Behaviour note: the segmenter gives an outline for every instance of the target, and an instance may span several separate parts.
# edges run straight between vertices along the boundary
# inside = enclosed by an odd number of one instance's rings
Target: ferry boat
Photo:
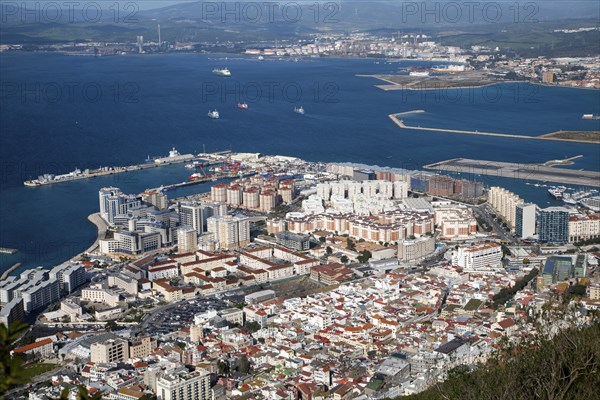
[[[248,110],[249,107],[247,103],[243,102],[245,103],[237,103],[237,108],[240,109],[244,110]]]
[[[561,186],[557,187],[548,189],[548,191],[549,195],[558,200],[562,200],[563,199],[563,195],[567,187]]]
[[[208,113],[208,117],[212,119],[219,119],[220,117],[220,115],[218,111],[216,110],[212,111],[209,111]]]
[[[299,107],[295,107],[294,110],[295,113],[303,115],[305,114],[305,111],[303,107],[301,106]]]
[[[223,69],[213,69],[212,73],[215,75],[220,76],[227,77],[231,77],[232,75],[229,69],[225,68],[221,68]]]

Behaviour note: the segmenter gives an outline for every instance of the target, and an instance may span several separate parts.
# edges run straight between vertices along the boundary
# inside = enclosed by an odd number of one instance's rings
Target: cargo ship
[[[231,77],[232,75],[229,69],[225,68],[221,69],[213,69],[212,73],[215,75],[225,77]]]

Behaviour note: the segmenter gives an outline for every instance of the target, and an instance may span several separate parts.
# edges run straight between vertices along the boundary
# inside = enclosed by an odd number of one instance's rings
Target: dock
[[[487,136],[499,137],[515,139],[534,140],[544,140],[570,142],[592,144],[599,144],[598,141],[587,140],[571,138],[559,137],[561,131],[535,136],[489,132],[462,130],[454,129],[436,128],[406,125],[404,121],[398,117],[414,114],[426,112],[423,110],[414,110],[400,113],[390,114],[387,116],[399,127],[403,129],[437,132],[472,135]]]
[[[553,167],[542,164],[525,164],[458,158],[428,164],[423,168],[427,169],[450,173],[493,176],[497,177],[524,180],[530,180],[568,184],[575,185],[600,187],[600,172]]]

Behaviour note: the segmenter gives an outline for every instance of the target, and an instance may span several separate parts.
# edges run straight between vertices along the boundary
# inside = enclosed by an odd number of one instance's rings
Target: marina
[[[460,158],[456,158],[427,165],[423,168],[443,172],[482,175],[516,179],[521,180],[531,180],[547,182],[552,182],[592,187],[600,187],[600,172],[551,167],[535,164],[525,164]]]
[[[464,130],[440,128],[435,128],[416,126],[412,126],[406,125],[404,121],[398,117],[426,112],[423,110],[414,110],[405,112],[392,114],[387,116],[399,127],[403,129],[417,130],[450,133],[500,137],[533,140],[546,140],[595,144],[600,143],[600,135],[595,132],[579,132],[582,134],[579,138],[575,135],[569,137],[561,136],[560,135],[562,131],[554,132],[538,136],[532,136],[512,134]],[[588,134],[592,134],[591,138],[586,135]]]

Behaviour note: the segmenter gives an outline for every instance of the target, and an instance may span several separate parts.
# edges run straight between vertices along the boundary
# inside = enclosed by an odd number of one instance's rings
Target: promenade
[[[97,229],[97,237],[93,244],[84,252],[91,253],[95,252],[98,248],[99,244],[99,240],[103,239],[105,238],[108,227],[107,223],[100,217],[100,213],[94,213],[88,216],[88,221],[95,225]],[[79,256],[75,257],[78,258]]]

